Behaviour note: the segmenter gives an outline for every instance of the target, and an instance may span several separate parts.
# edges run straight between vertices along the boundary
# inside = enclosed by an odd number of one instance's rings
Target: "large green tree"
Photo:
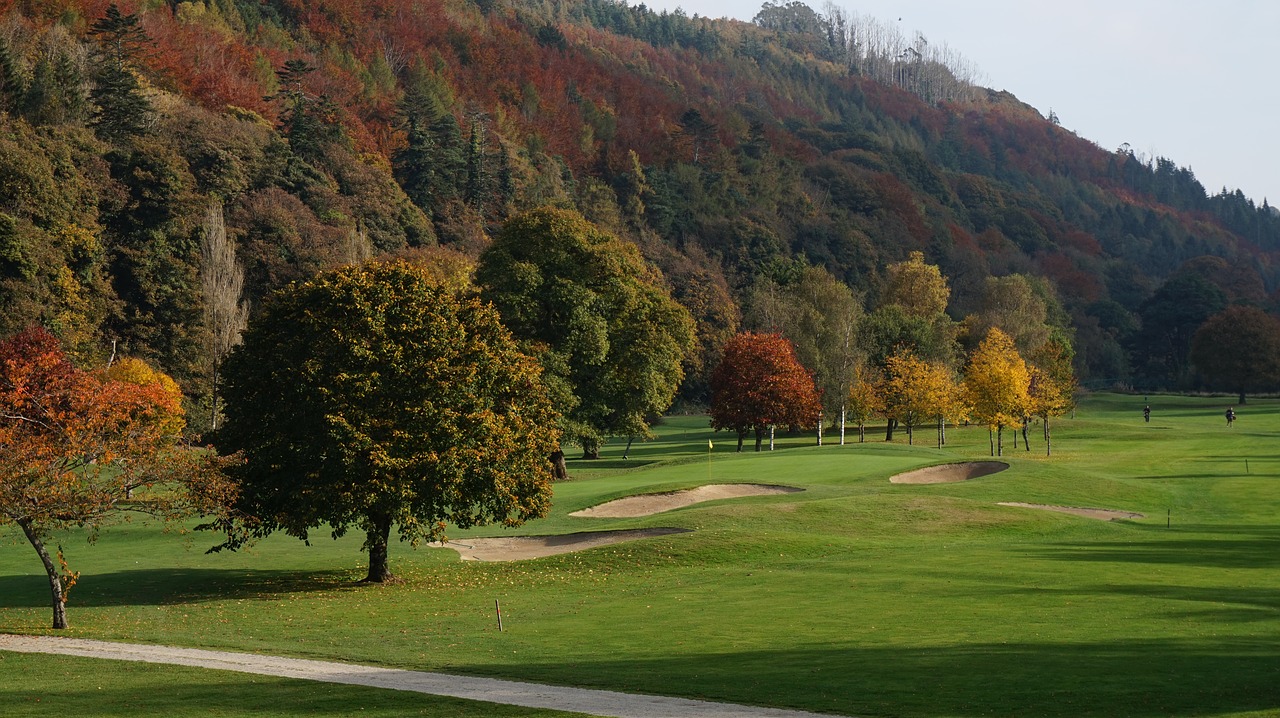
[[[1255,307],[1234,306],[1208,319],[1195,333],[1192,339],[1190,358],[1202,379],[1210,388],[1230,390],[1237,393],[1241,404],[1246,403],[1246,392],[1274,389],[1280,382],[1280,320]]]
[[[401,261],[344,268],[277,292],[252,321],[225,367],[225,424],[216,441],[223,451],[243,451],[247,463],[235,474],[242,488],[239,510],[256,519],[233,528],[225,546],[233,547],[277,529],[306,540],[312,530],[327,524],[337,538],[353,526],[366,533],[370,583],[389,580],[388,541],[394,525],[402,540],[440,539],[449,523],[462,528],[494,522],[515,525],[546,514],[550,500],[550,468],[547,458],[558,442],[558,416],[550,404],[536,360],[522,354],[492,308],[475,297],[439,283],[428,270]]]
[[[644,261],[635,247],[595,227],[576,212],[545,207],[511,219],[479,262],[475,276],[483,297],[493,302],[511,331],[539,356],[557,393],[566,435],[581,441],[586,458],[597,458],[599,444],[608,436],[647,436],[648,418],[669,408],[683,376],[682,359],[693,349],[693,324],[688,312],[672,299],[659,272]]]

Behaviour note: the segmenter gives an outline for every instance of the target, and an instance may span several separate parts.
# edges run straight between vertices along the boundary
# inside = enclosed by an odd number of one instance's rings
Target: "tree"
[[[1133,336],[1134,367],[1148,386],[1179,386],[1189,384],[1190,352],[1192,339],[1197,329],[1211,317],[1227,307],[1225,293],[1198,274],[1185,273],[1176,275],[1163,284],[1139,309],[1142,329]]]
[[[859,443],[865,442],[865,426],[867,421],[876,416],[882,415],[884,411],[883,402],[879,387],[881,382],[876,369],[865,363],[861,363],[854,368],[847,401],[847,419],[853,422],[858,430]]]
[[[1026,413],[1030,378],[1026,364],[1017,351],[1011,338],[998,328],[992,328],[971,356],[964,377],[964,384],[973,411],[972,416],[995,432],[997,440],[992,447],[992,455],[1003,455],[1002,431],[1005,426],[1021,422]]]
[[[881,388],[886,416],[898,421],[907,431],[909,444],[913,444],[913,430],[924,418],[932,415],[932,406],[929,402],[934,392],[928,385],[932,377],[927,363],[919,359],[909,350],[904,349],[887,358],[885,375]]]
[[[823,397],[824,413],[840,418],[842,444],[847,409],[846,402],[854,369],[862,352],[858,330],[862,315],[861,305],[850,288],[822,267],[806,267],[794,281],[780,287],[770,279],[765,279],[757,287],[753,297],[752,323],[759,330],[780,332],[791,341],[802,364],[811,370]]]
[[[248,320],[248,305],[243,301],[244,271],[237,261],[234,243],[227,236],[221,204],[212,204],[205,216],[202,241],[201,289],[204,300],[204,315],[208,331],[207,351],[211,366],[211,429],[216,431],[218,427],[219,374],[225,357],[238,342]]]
[[[891,264],[887,268],[887,280],[882,305],[896,305],[902,307],[908,315],[918,317],[932,317],[945,311],[950,294],[949,284],[937,266],[924,263],[923,252],[912,251],[907,261]]]
[[[98,135],[106,141],[118,142],[145,132],[152,122],[152,108],[150,102],[143,93],[133,66],[150,40],[135,13],[124,15],[113,1],[108,7],[103,17],[94,22],[90,31],[98,40],[101,49],[90,97],[97,109],[91,122]]]
[[[1275,388],[1280,382],[1280,320],[1255,307],[1233,306],[1207,320],[1195,333],[1192,339],[1190,359],[1208,387],[1229,390],[1238,394],[1240,404],[1246,403],[1246,392]]]
[[[43,328],[30,328],[0,342],[0,524],[16,523],[41,559],[50,584],[54,629],[67,628],[65,607],[68,592],[80,574],[69,571],[59,545],[56,565],[45,543],[55,532],[74,527],[88,527],[91,538],[111,520],[131,511],[170,520],[195,514],[222,512],[230,503],[234,491],[219,471],[222,463],[208,452],[178,446],[183,425],[180,393],[172,380],[137,360],[122,361],[107,371],[83,371],[72,366],[55,338]],[[138,490],[134,502],[124,500]]]
[[[1028,414],[1042,418],[1046,455],[1051,455],[1051,441],[1050,418],[1067,414],[1073,405],[1076,382],[1072,362],[1073,356],[1070,344],[1062,337],[1052,337],[1032,355],[1032,363],[1029,369]]]
[[[389,581],[388,542],[394,525],[402,541],[441,540],[449,522],[461,529],[498,521],[510,527],[546,514],[550,500],[550,467],[546,459],[558,442],[557,420],[535,360],[520,353],[493,309],[474,296],[435,282],[430,271],[401,261],[341,268],[277,292],[249,324],[242,343],[225,363],[225,423],[216,440],[220,450],[244,452],[246,463],[232,474],[242,489],[238,509],[255,519],[228,526],[227,549],[279,529],[306,541],[313,529],[327,524],[336,539],[353,526],[365,532],[369,563],[367,582]]]
[[[564,419],[564,434],[581,442],[585,458],[598,458],[599,444],[608,436],[648,435],[648,418],[669,408],[683,376],[683,360],[694,347],[693,323],[687,311],[672,299],[659,272],[642,259],[637,249],[592,225],[576,212],[545,207],[512,218],[480,259],[475,276],[483,297],[494,304],[505,324],[542,363]]]
[[[730,429],[738,434],[738,452],[742,449],[743,439],[749,430],[755,430],[756,452],[761,450],[764,430],[780,425],[807,428],[815,424],[821,410],[821,403],[811,374],[798,360],[791,342],[777,334],[761,334],[748,332],[736,335],[725,345],[721,361],[713,371],[711,378],[711,425],[715,430]]]
[[[1020,351],[1029,354],[1044,344],[1050,336],[1049,310],[1045,300],[1037,294],[1033,279],[1019,274],[1013,274],[1003,277],[988,277],[984,282],[981,294],[979,312],[965,319],[970,331],[974,336],[985,336],[991,327],[998,327],[1012,338]]]
[[[907,429],[909,444],[913,444],[913,430],[925,420],[937,421],[939,449],[945,441],[945,420],[961,418],[967,407],[961,399],[961,393],[949,368],[939,362],[922,360],[909,350],[904,349],[888,358],[885,375],[881,385],[880,394],[885,415],[896,419]]]

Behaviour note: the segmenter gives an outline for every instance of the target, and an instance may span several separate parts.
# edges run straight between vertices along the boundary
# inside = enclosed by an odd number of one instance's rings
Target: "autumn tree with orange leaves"
[[[222,461],[205,452],[178,445],[183,424],[180,392],[170,378],[133,359],[106,371],[83,371],[72,366],[55,336],[42,328],[30,328],[0,342],[0,525],[17,524],[39,556],[49,578],[55,629],[66,628],[66,595],[80,574],[69,571],[59,545],[55,560],[45,542],[57,531],[73,527],[88,527],[91,539],[110,520],[130,511],[168,520],[221,511],[230,504],[233,490],[220,471]]]
[[[799,428],[815,427],[821,411],[821,405],[812,374],[798,361],[792,343],[778,334],[748,333],[737,334],[725,344],[721,361],[711,375],[711,425],[715,430],[730,429],[738,434],[738,451],[742,450],[743,440],[748,431],[755,430],[756,451],[760,451],[765,430],[780,425]]]

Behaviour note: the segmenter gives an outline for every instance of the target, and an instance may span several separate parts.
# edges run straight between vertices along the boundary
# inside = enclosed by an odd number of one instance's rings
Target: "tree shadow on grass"
[[[1152,538],[1148,539],[1117,542],[1101,542],[1059,543],[1028,549],[1023,553],[1039,558],[1053,560],[1108,563],[1167,564],[1219,568],[1280,568],[1280,527],[1254,526],[1224,526],[1198,525],[1169,529],[1160,526],[1133,524]],[[1204,534],[1220,534],[1231,538],[1210,538]]]
[[[290,594],[357,588],[358,574],[347,570],[317,571],[256,570],[165,568],[132,570],[82,576],[74,589],[72,599],[76,607],[151,605],[171,605],[230,599],[267,600]],[[0,576],[0,608],[24,608],[47,607],[50,599],[48,579],[42,574]]]
[[[593,460],[577,459],[566,462],[571,472],[575,469],[588,470],[634,469],[657,463],[657,460],[630,459],[597,459]]]
[[[1145,585],[1100,584],[1095,586],[1055,589],[1051,588],[1011,586],[1005,588],[1006,593],[1043,595],[1048,594],[1075,597],[1131,596],[1155,601],[1169,601],[1188,604],[1187,609],[1175,611],[1153,605],[1151,610],[1169,618],[1192,618],[1234,623],[1241,622],[1274,621],[1280,614],[1280,594],[1270,588],[1226,587],[1220,586]]]
[[[916,647],[886,646],[759,651],[636,660],[573,661],[563,664],[510,664],[524,679],[624,690],[851,715],[934,716],[1126,716],[1211,715],[1280,709],[1280,656],[1274,649],[1274,636],[1254,639],[1193,640],[1099,640],[1086,643],[990,643]],[[850,633],[859,631],[853,620]]]

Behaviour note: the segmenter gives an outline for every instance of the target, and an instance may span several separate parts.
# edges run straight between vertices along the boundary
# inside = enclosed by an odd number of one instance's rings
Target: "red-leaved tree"
[[[50,583],[54,629],[66,628],[66,594],[78,575],[68,569],[59,546],[56,564],[45,543],[56,530],[87,526],[91,536],[108,520],[125,512],[139,512],[167,519],[219,511],[230,504],[232,488],[219,469],[223,461],[208,452],[184,448],[178,444],[183,426],[180,395],[171,379],[137,362],[122,372],[89,372],[72,367],[56,338],[42,328],[30,328],[0,342],[0,526],[12,523],[19,527],[41,559]]]
[[[738,434],[738,452],[742,449],[743,440],[748,431],[755,430],[756,451],[760,451],[765,429],[780,425],[796,428],[814,427],[822,410],[812,373],[799,363],[792,343],[779,334],[748,333],[737,334],[724,345],[722,359],[711,375],[711,424],[716,430],[729,429]]]

